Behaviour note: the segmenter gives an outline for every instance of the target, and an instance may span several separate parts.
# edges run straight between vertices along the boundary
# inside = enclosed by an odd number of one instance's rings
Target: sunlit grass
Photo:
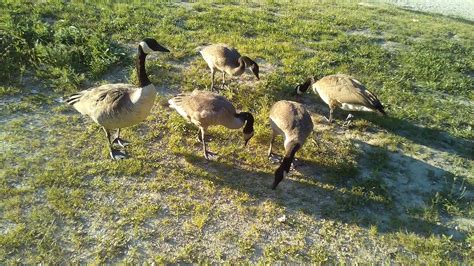
[[[272,3],[206,3],[184,4],[162,3],[97,5],[76,3],[42,3],[12,2],[0,4],[0,17],[6,26],[0,42],[0,53],[5,60],[0,64],[0,141],[0,263],[38,263],[91,262],[95,263],[184,262],[334,262],[351,260],[361,262],[412,263],[468,262],[472,256],[472,228],[459,220],[472,221],[473,156],[473,47],[472,24],[447,18],[383,7],[366,7],[351,3],[286,4]],[[91,86],[121,80],[137,83],[132,60],[137,42],[148,35],[171,50],[170,54],[153,57],[146,62],[150,78],[160,89],[153,111],[146,121],[123,131],[123,136],[133,143],[128,149],[131,158],[118,162],[109,161],[104,133],[87,118],[83,118],[61,101],[68,94]],[[248,73],[229,81],[230,89],[221,91],[238,109],[252,112],[255,117],[255,136],[244,149],[241,130],[211,128],[209,148],[220,155],[215,161],[206,162],[202,155],[202,145],[196,141],[197,129],[167,107],[167,99],[177,92],[210,88],[210,71],[198,53],[198,46],[219,42],[230,44],[260,63],[261,80],[257,81]],[[292,95],[294,87],[310,75],[322,76],[340,72],[351,74],[367,85],[386,105],[390,117],[384,118],[369,114],[358,114],[350,126],[327,125],[322,117],[329,111],[317,96],[310,94],[297,98]],[[270,137],[268,114],[270,106],[279,99],[302,100],[312,112],[316,128],[297,156],[297,167],[275,192],[269,189],[276,166],[266,158]],[[278,139],[274,147],[278,154],[283,154],[282,140]],[[335,115],[339,121],[348,114],[338,111]]]

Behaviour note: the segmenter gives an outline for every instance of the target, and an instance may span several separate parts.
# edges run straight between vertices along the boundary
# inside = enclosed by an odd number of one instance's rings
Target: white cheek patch
[[[300,91],[300,86],[298,86],[297,90],[297,94],[302,94],[301,89]]]
[[[287,178],[286,177],[288,174],[288,172],[284,171],[283,172],[283,178]]]
[[[148,54],[154,52],[148,45],[146,42],[142,41],[139,45],[141,46],[143,51],[144,51],[144,53]]]

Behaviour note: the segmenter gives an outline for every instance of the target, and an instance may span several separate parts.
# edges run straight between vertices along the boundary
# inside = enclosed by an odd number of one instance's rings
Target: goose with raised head
[[[245,70],[245,68],[250,68],[250,69],[259,81],[259,68],[258,64],[246,56],[241,56],[239,52],[234,48],[228,46],[224,44],[215,44],[204,47],[200,52],[202,56],[208,65],[211,71],[211,90],[215,89],[214,88],[214,77],[217,70],[222,72],[222,86],[226,85],[225,84],[225,77],[226,73],[232,76],[240,76]]]
[[[202,143],[204,156],[209,161],[209,155],[213,156],[216,154],[207,150],[205,137],[208,127],[220,125],[230,129],[238,129],[243,127],[244,147],[254,134],[254,130],[253,126],[254,122],[254,118],[252,114],[248,112],[237,112],[232,103],[222,96],[212,92],[195,90],[189,94],[181,94],[176,96],[169,100],[169,106],[175,110],[184,118],[199,127],[198,138]]]
[[[310,114],[302,104],[291,101],[282,100],[275,103],[271,108],[269,117],[272,130],[272,136],[268,153],[270,159],[273,155],[272,147],[276,136],[281,135],[284,137],[284,145],[285,153],[280,165],[276,170],[272,189],[275,189],[278,185],[289,172],[290,171],[290,167],[294,160],[296,152],[302,147],[306,140],[313,130],[313,123]]]
[[[333,120],[333,112],[337,107],[347,111],[365,111],[376,112],[382,115],[386,115],[384,108],[377,96],[370,92],[361,82],[350,76],[345,74],[335,74],[326,76],[317,81],[312,77],[308,79],[302,84],[298,85],[295,89],[296,94],[300,94],[305,93],[310,86],[316,94],[317,92],[321,98],[329,107],[330,111],[328,120],[330,124]]]
[[[129,143],[120,138],[120,129],[134,125],[144,120],[148,115],[154,103],[156,95],[156,90],[154,86],[148,78],[145,67],[145,60],[147,55],[153,52],[169,52],[169,50],[160,45],[155,39],[150,38],[146,38],[138,44],[138,52],[136,60],[136,70],[138,77],[139,85],[138,87],[128,84],[107,84],[81,91],[70,96],[66,101],[82,114],[88,116],[103,128],[107,138],[110,151],[110,155],[112,159],[122,159],[126,157],[126,154],[112,145],[116,144],[122,148]],[[112,141],[110,131],[117,128],[117,135]]]

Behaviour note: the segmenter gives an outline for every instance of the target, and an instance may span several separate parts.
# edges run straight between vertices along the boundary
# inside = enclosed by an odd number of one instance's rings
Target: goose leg
[[[333,111],[335,110],[339,103],[336,101],[332,99],[330,99],[328,105],[330,111],[329,114],[329,119],[326,118],[326,119],[330,125],[333,121]]]
[[[275,138],[275,134],[273,132],[272,134],[272,138],[270,144],[270,146],[268,152],[268,157],[270,161],[274,163],[278,163],[280,160],[280,159],[277,155],[273,154],[272,149]]]
[[[200,130],[201,132],[201,136],[203,147],[204,156],[206,160],[210,160],[209,156],[213,157],[214,156],[218,154],[211,152],[207,150],[205,138],[205,131],[202,127]]]
[[[327,123],[331,124],[333,120],[333,109],[334,108],[330,107],[329,118],[323,117],[329,122]]]
[[[126,158],[126,154],[122,152],[119,150],[113,148],[112,143],[110,139],[110,132],[106,129],[103,126],[103,129],[106,135],[109,145],[110,153],[109,153],[112,159],[114,160],[118,160]]]
[[[229,89],[229,85],[227,83],[226,85],[225,76],[226,73],[223,71],[223,76],[222,89],[226,89],[225,88]]]
[[[201,140],[203,140],[201,130],[198,130],[197,139],[200,143],[204,142]]]
[[[272,147],[275,139],[275,135],[273,134],[272,133],[272,137],[271,139],[269,148],[268,153],[268,157],[271,157],[273,155],[272,151]]]
[[[225,71],[222,71],[223,75],[222,84],[222,88],[226,87],[225,86]]]
[[[130,144],[130,142],[122,139],[120,137],[120,129],[121,128],[117,129],[117,134],[116,138],[112,141],[112,145],[115,144],[122,148],[124,148]]]
[[[198,130],[197,139],[201,144],[202,142],[202,137],[201,132],[202,131]],[[212,137],[211,139],[208,135],[207,137],[207,141],[213,140],[212,139]]]
[[[214,69],[211,69],[211,91],[215,90],[214,89],[214,79],[215,73]]]

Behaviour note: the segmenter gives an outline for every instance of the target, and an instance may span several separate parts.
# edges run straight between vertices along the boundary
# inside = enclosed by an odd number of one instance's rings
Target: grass
[[[286,4],[270,2],[199,3],[91,4],[52,2],[35,4],[24,1],[0,3],[0,18],[5,27],[1,34],[0,99],[0,263],[138,263],[236,262],[265,263],[285,262],[466,263],[472,260],[474,166],[473,161],[473,84],[474,60],[472,22],[440,16],[407,11],[385,6],[371,7],[350,3]],[[216,161],[206,162],[196,139],[197,129],[167,107],[167,99],[177,92],[209,88],[210,72],[196,51],[198,46],[216,42],[228,43],[259,62],[262,80],[257,81],[248,73],[231,81],[231,90],[221,92],[240,109],[252,111],[255,117],[255,136],[245,150],[240,132],[217,128],[211,130],[210,150],[220,153]],[[147,121],[123,131],[124,137],[133,143],[128,150],[132,158],[117,162],[110,161],[103,134],[99,127],[61,102],[67,94],[95,85],[113,82],[137,82],[132,60],[137,42],[150,35],[171,51],[170,55],[160,55],[147,61],[147,71],[160,93]],[[329,111],[317,96],[310,94],[297,98],[292,95],[293,87],[311,75],[321,76],[340,72],[351,74],[367,85],[385,103],[389,118],[360,113],[349,127],[327,125],[322,117]],[[316,128],[297,156],[299,167],[273,191],[269,189],[276,167],[265,156],[270,138],[270,130],[267,120],[270,106],[280,98],[304,102],[311,111]],[[275,151],[282,153],[282,139],[276,139]],[[337,120],[343,119],[347,113],[336,112]]]

